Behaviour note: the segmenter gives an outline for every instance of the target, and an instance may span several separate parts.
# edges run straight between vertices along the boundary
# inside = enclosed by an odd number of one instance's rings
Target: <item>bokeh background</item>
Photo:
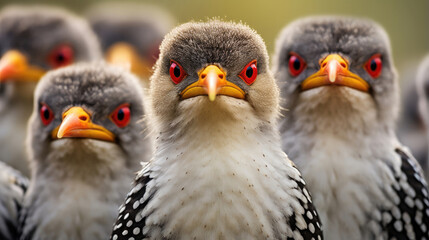
[[[325,0],[321,1],[311,0],[254,0],[246,1],[224,0],[213,1],[193,0],[148,0],[135,2],[145,2],[162,7],[171,13],[180,24],[191,20],[204,20],[211,17],[219,17],[225,20],[241,21],[253,27],[264,39],[271,54],[274,50],[275,39],[280,30],[287,24],[295,19],[306,16],[331,14],[356,16],[370,18],[380,23],[386,29],[390,36],[396,65],[401,76],[401,81],[405,81],[403,75],[415,66],[429,50],[429,0],[414,0],[410,1],[398,0]],[[93,4],[107,1],[87,0],[41,0],[37,1],[31,0],[0,0],[0,7],[10,4],[48,4],[66,7],[78,13],[83,13]]]

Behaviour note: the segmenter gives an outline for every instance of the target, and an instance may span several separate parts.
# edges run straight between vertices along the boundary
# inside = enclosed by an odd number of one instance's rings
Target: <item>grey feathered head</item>
[[[3,9],[0,13],[0,82],[11,80],[20,81],[37,81],[48,70],[68,65],[74,62],[87,61],[99,58],[101,53],[98,42],[95,35],[87,23],[82,19],[62,9],[58,8],[43,6],[10,6]]]
[[[311,17],[293,22],[282,31],[277,41],[273,70],[281,86],[283,96],[286,100],[282,107],[291,110],[299,106],[299,98],[303,93],[320,91],[319,97],[312,102],[322,101],[330,99],[321,96],[332,94],[333,89],[337,87],[339,95],[349,96],[359,92],[370,95],[373,100],[379,122],[392,128],[397,115],[398,109],[398,86],[390,48],[390,43],[386,32],[377,24],[368,20],[344,17]],[[360,104],[351,102],[351,104]]]
[[[137,78],[131,74],[119,69],[103,64],[79,64],[50,72],[43,77],[37,87],[35,93],[33,113],[29,122],[28,146],[30,150],[31,159],[37,159],[42,165],[53,149],[57,149],[58,145],[65,144],[68,152],[95,152],[95,155],[108,150],[92,149],[89,144],[87,148],[83,147],[87,141],[104,142],[108,149],[117,149],[129,161],[134,159],[135,163],[128,161],[128,165],[137,164],[145,149],[142,147],[144,139],[143,126],[139,120],[143,117],[142,94]],[[78,142],[81,145],[73,145]],[[73,146],[79,146],[78,150]]]
[[[200,116],[191,114],[191,110],[185,106],[209,106],[210,104],[228,108],[238,114],[241,108],[250,106],[254,115],[268,121],[277,116],[278,89],[268,67],[268,57],[265,45],[262,39],[255,31],[244,25],[216,20],[212,20],[204,23],[186,23],[176,28],[166,36],[161,45],[160,57],[155,66],[155,72],[151,79],[151,88],[152,106],[155,116],[162,118],[162,122],[168,123],[174,120],[175,116],[180,115],[188,119]]]

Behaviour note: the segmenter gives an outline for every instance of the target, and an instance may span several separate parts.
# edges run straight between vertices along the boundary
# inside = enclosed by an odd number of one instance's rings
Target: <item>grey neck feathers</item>
[[[367,94],[344,88],[330,89],[324,89],[314,90],[302,93],[293,101],[280,124],[280,129],[283,141],[283,148],[292,160],[306,149],[311,149],[316,141],[322,141],[327,137],[331,137],[336,139],[342,144],[346,146],[352,146],[362,148],[364,144],[368,144],[368,148],[373,148],[387,139],[396,140],[393,128],[393,118],[389,121],[384,121],[383,117],[378,114],[377,107],[371,96]]]
[[[261,119],[254,114],[254,109],[248,104],[243,104],[242,100],[228,99],[231,97],[225,97],[222,99],[218,99],[214,102],[200,105],[200,101],[205,101],[205,99],[200,99],[193,101],[189,101],[181,106],[175,119],[167,124],[166,123],[157,125],[159,134],[156,138],[158,148],[154,151],[158,153],[162,150],[168,150],[172,146],[186,146],[191,148],[204,145],[208,148],[218,149],[219,151],[227,145],[237,143],[242,144],[246,144],[245,139],[249,137],[259,136],[259,139],[248,139],[248,147],[261,141],[271,141],[275,142],[279,137],[275,130],[275,119],[265,120]]]
[[[117,215],[117,210],[124,197],[129,190],[134,176],[134,172],[125,167],[125,158],[121,150],[113,144],[94,140],[66,140],[56,140],[51,146],[54,150],[43,159],[33,160],[33,178],[25,198],[24,214],[26,218],[23,230],[24,236],[34,231],[33,239],[44,239],[48,240],[61,239],[107,239],[111,228]]]
[[[26,125],[33,109],[33,94],[35,83],[17,83],[10,82],[6,83],[2,83],[0,87],[0,113],[2,116],[0,119],[0,146],[1,160],[7,163],[20,171],[27,176],[30,174],[26,155],[24,150],[25,146],[25,141],[27,129]]]
[[[99,179],[114,181],[122,174],[127,174],[130,179],[132,170],[127,168],[127,157],[121,149],[116,144],[89,139],[63,139],[54,141],[50,144],[48,154],[40,159],[34,159],[32,162],[33,166],[33,176],[55,179],[60,180],[74,179],[96,185],[100,184]]]

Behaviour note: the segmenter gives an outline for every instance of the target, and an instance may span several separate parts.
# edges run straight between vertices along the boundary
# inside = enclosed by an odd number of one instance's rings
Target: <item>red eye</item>
[[[183,69],[178,63],[173,60],[171,60],[170,63],[170,69],[169,71],[172,81],[176,84],[180,83],[186,76],[187,75],[185,71]]]
[[[45,126],[50,124],[54,118],[54,115],[52,111],[46,104],[42,104],[41,108],[40,109],[40,115],[42,122]]]
[[[297,76],[305,69],[306,65],[305,61],[301,58],[298,54],[291,52],[289,56],[289,70],[291,75],[295,77]]]
[[[131,114],[130,107],[129,109],[129,104],[123,104],[118,107],[113,112],[110,117],[113,122],[120,128],[122,128],[128,125],[130,120]]]
[[[370,77],[376,78],[381,74],[382,66],[381,54],[375,54],[369,59],[365,65],[365,68],[367,72],[372,76]]]
[[[239,75],[239,76],[242,80],[246,82],[246,84],[251,85],[255,80],[257,76],[257,61],[255,60],[253,60],[245,66]]]
[[[52,50],[48,57],[48,62],[53,69],[66,66],[72,64],[74,59],[74,55],[73,50],[70,46],[66,45],[60,45]]]

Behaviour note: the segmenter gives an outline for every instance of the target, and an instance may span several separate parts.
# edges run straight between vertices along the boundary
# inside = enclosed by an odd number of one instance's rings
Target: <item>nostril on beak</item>
[[[223,74],[219,74],[218,76],[221,80],[222,78],[223,80],[224,76]]]
[[[201,76],[203,80],[204,79],[206,78],[206,74],[202,74]]]
[[[79,116],[79,119],[82,121],[87,121],[87,116]]]
[[[346,64],[343,62],[341,62],[340,65],[344,68],[346,68]]]
[[[325,62],[322,64],[322,68],[326,67],[327,63]]]

